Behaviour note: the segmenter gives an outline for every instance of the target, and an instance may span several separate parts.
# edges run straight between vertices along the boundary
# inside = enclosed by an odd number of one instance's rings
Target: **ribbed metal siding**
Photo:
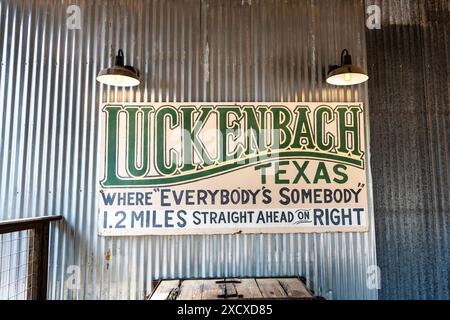
[[[450,2],[446,0],[434,1],[367,1],[367,4],[378,4],[382,9],[382,30],[367,30],[368,68],[372,78],[369,84],[372,167],[378,261],[381,269],[382,289],[379,296],[384,299],[450,299],[450,210],[449,203],[450,85],[450,36],[449,32]]]
[[[96,236],[97,210],[96,206],[98,107],[107,101],[366,101],[366,86],[336,89],[325,84],[324,75],[329,64],[338,63],[341,49],[348,48],[357,64],[366,66],[363,1],[61,1],[0,1],[1,48],[0,93],[2,108],[0,115],[1,135],[1,163],[0,208],[3,219],[61,213],[67,221],[52,230],[49,282],[49,298],[89,298],[140,299],[150,291],[152,279],[189,277],[304,275],[317,294],[340,299],[377,298],[377,292],[366,287],[366,267],[376,264],[375,244],[372,215],[370,233],[174,236],[155,236],[110,238]],[[97,71],[111,63],[112,53],[120,47],[124,50],[127,62],[141,69],[143,84],[136,90],[109,89],[95,82]],[[69,4],[79,4],[82,13],[81,30],[67,30],[66,25],[66,9]],[[79,290],[69,289],[71,265],[78,265],[81,271]]]

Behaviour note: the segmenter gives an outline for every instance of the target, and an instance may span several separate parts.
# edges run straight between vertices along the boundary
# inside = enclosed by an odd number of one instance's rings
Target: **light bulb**
[[[348,82],[349,80],[350,82],[352,78],[351,73],[345,73],[344,76],[344,80]]]

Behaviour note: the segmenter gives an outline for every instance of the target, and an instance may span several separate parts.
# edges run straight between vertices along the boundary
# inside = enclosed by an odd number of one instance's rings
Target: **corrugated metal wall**
[[[450,116],[450,53],[449,14],[450,4],[449,0],[429,1],[366,1],[381,6],[382,22],[381,30],[367,30],[368,70],[372,77],[369,83],[372,167],[378,262],[381,269],[382,288],[379,298],[392,299],[450,299],[450,258],[449,156],[450,132],[449,124]]]
[[[98,108],[104,101],[367,101],[366,85],[339,89],[325,85],[324,74],[329,64],[338,63],[341,50],[348,47],[356,64],[366,66],[364,10],[362,1],[114,1],[14,1],[0,0],[1,63],[0,76],[0,111],[1,153],[0,215],[2,219],[63,213],[66,221],[52,230],[49,284],[49,298],[91,298],[140,299],[151,290],[151,280],[162,278],[195,277],[304,275],[316,293],[331,298],[377,298],[377,292],[366,287],[367,266],[376,264],[375,244],[372,215],[370,219],[371,231],[366,233],[178,236],[155,236],[110,238],[97,236],[96,172],[97,152]],[[143,83],[135,91],[112,90],[95,82],[97,71],[110,64],[113,50],[124,49],[127,61],[141,69]],[[66,9],[70,3],[81,7],[81,30],[68,30],[66,26]],[[77,278],[81,286],[76,289]]]

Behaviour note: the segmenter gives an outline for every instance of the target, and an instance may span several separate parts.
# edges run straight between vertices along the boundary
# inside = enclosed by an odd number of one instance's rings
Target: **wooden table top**
[[[313,299],[314,295],[308,290],[303,282],[298,278],[219,278],[213,279],[164,280],[160,281],[149,298],[151,300],[200,300],[223,299]]]

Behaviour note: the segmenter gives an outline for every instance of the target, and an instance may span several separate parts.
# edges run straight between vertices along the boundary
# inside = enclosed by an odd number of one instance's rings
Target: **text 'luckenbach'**
[[[323,105],[316,107],[312,112],[309,106],[299,104],[294,110],[281,105],[238,106],[234,105],[215,106],[207,105],[196,106],[184,105],[177,108],[169,105],[155,109],[150,105],[109,105],[104,106],[106,146],[104,177],[100,184],[105,188],[124,187],[145,187],[173,185],[195,181],[229,172],[253,165],[268,163],[276,159],[287,159],[304,158],[339,163],[364,169],[363,152],[361,148],[360,115],[362,111],[360,105],[338,105],[334,107]],[[125,140],[117,138],[122,129],[126,131]],[[213,123],[214,130],[206,130],[207,123]]]

